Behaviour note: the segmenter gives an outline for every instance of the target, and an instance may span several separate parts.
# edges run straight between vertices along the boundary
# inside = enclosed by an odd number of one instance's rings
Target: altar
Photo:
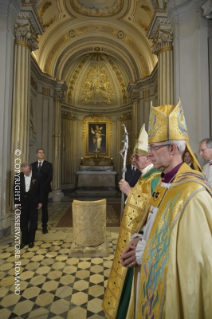
[[[117,173],[114,171],[105,171],[101,170],[103,171],[78,171],[77,174],[77,188],[94,188],[101,189],[116,188],[116,177]]]
[[[104,197],[108,196],[117,195],[118,188],[117,181],[117,172],[113,170],[113,166],[112,159],[105,161],[101,158],[102,164],[99,160],[98,164],[90,159],[81,160],[81,164],[78,171],[76,173],[77,186],[76,195],[92,195]]]

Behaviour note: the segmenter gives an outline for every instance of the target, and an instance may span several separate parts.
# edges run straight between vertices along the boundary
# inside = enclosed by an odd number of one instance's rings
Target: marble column
[[[148,31],[148,38],[153,39],[153,45],[152,49],[153,53],[158,56],[158,105],[170,104],[174,104],[174,93],[173,89],[174,85],[173,86],[174,76],[173,71],[174,67],[173,62],[173,45],[172,47],[173,35],[172,30],[169,22],[166,16],[166,13],[156,13],[153,18],[153,20]]]
[[[28,161],[29,137],[29,106],[30,78],[31,52],[31,48],[27,40],[27,35],[29,31],[29,27],[24,27],[16,25],[15,31],[16,35],[15,47],[14,62],[14,80],[13,103],[12,132],[12,150],[16,157],[20,155],[21,161]],[[20,149],[20,152],[16,151]]]
[[[42,34],[43,30],[37,18],[37,14],[34,10],[33,4],[24,6],[23,4],[19,13],[18,18],[15,24],[14,35],[15,33],[14,62],[13,91],[12,118],[12,131],[11,154],[11,195],[10,200],[12,213],[14,208],[13,199],[13,193],[12,189],[13,185],[14,175],[21,171],[21,162],[28,160],[29,152],[29,114],[30,94],[31,72],[31,52],[38,48],[37,34]],[[14,226],[13,219],[14,217],[11,217],[11,222]]]

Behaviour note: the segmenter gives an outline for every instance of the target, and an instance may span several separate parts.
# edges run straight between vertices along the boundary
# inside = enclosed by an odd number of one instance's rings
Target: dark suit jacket
[[[44,193],[48,193],[52,191],[51,184],[53,176],[53,168],[52,163],[49,162],[45,160],[44,161],[41,168],[40,172],[39,172],[42,176],[42,180]],[[33,173],[38,171],[38,161],[37,161],[31,164]]]
[[[141,174],[142,173],[138,170],[137,169],[133,171],[131,167],[131,164],[130,164],[126,166],[127,170],[127,172],[125,174],[125,179],[129,184],[132,187],[134,187],[138,180]]]
[[[41,174],[40,174],[36,172],[32,173],[30,188],[28,192],[26,194],[25,189],[25,180],[24,175],[21,171],[20,176],[19,174],[15,175],[14,190],[14,201],[15,205],[21,204],[21,206],[23,206],[26,199],[32,203],[37,207],[38,203],[42,203],[43,197],[42,179]]]

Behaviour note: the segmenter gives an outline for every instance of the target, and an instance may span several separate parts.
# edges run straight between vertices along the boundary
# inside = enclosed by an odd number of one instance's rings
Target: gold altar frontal
[[[95,201],[82,201],[74,200],[72,204],[73,228],[73,241],[70,252],[70,256],[78,258],[91,257],[107,257],[106,236],[106,199],[102,199]]]

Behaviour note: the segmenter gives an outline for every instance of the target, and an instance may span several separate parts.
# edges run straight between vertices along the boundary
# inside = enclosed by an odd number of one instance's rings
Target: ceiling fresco
[[[167,2],[164,0],[48,0],[40,0],[36,2],[37,13],[43,26],[44,32],[39,37],[39,41],[38,50],[32,52],[34,58],[42,71],[59,80],[66,82],[68,89],[66,98],[66,102],[72,105],[85,107],[91,104],[98,106],[104,104],[110,107],[114,105],[125,105],[128,100],[128,95],[127,88],[129,84],[143,79],[152,73],[157,63],[157,57],[152,52],[152,48],[153,44],[152,40],[147,38],[147,31],[156,10],[164,9],[163,8]],[[82,99],[79,93],[81,85],[88,90],[92,87],[91,83],[86,86],[85,82],[88,71],[93,69],[94,70],[104,69],[105,75],[105,84],[101,88],[102,97],[95,93],[92,98]],[[110,95],[109,100],[105,97]],[[108,92],[104,95],[104,90]],[[85,95],[89,96],[89,91]]]

